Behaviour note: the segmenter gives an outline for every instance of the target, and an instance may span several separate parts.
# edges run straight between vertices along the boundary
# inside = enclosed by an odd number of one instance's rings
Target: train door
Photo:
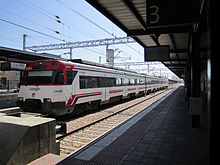
[[[128,89],[127,91],[129,83],[129,78],[128,80],[127,76],[124,76],[123,80],[123,84],[125,92],[125,97],[129,96],[128,95]]]
[[[102,82],[103,83],[104,91],[104,99],[106,102],[107,98],[107,89],[109,92],[109,88],[107,87],[106,86],[107,82],[106,84],[106,75],[105,75]]]
[[[109,92],[110,90],[108,79],[108,78],[105,74],[105,100],[109,100],[110,98]]]
[[[144,82],[145,92],[145,96],[146,94],[148,89],[147,88],[147,79],[146,74],[143,80]],[[141,84],[143,84],[142,82]]]
[[[124,76],[122,84],[123,84],[125,92],[125,94],[124,92],[125,96],[128,96],[129,80],[130,79],[126,76]]]
[[[72,70],[68,70],[67,72],[66,70],[66,81],[65,90],[64,88],[65,92],[64,91],[65,96],[66,102],[73,96],[76,91],[77,88],[78,90],[78,86],[79,84],[77,80],[76,81],[77,77],[77,71]]]
[[[62,71],[63,70],[57,70],[55,73],[54,80],[54,84],[56,85],[52,86],[53,90],[53,93],[51,93],[53,96],[55,102],[61,102],[65,101],[65,92],[66,92],[65,88],[65,84],[64,79],[65,81],[64,74]]]

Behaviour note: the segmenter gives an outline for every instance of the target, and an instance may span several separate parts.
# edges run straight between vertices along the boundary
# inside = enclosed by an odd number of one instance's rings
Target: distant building
[[[18,87],[18,85],[20,81],[20,71],[12,70],[14,71],[1,71],[0,69],[0,89],[17,89]],[[11,62],[11,66],[12,68],[23,69],[25,68],[25,64],[19,63],[15,63]]]

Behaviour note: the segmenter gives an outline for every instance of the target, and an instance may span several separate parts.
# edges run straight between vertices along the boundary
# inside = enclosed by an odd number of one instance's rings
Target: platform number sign
[[[151,27],[170,26],[185,24],[191,24],[199,21],[199,11],[200,1],[198,0],[146,0],[147,22],[147,27]]]
[[[150,11],[150,13],[148,14],[150,14],[152,19],[150,20],[149,21],[150,25],[151,24],[159,23],[158,22],[160,18],[159,13],[159,7],[157,5],[153,5],[149,7]]]

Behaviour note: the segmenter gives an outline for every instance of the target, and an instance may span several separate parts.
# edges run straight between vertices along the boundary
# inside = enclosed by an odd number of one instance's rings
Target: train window
[[[144,79],[140,79],[139,82],[140,85],[143,85],[144,83]]]
[[[123,78],[122,81],[123,86],[124,85],[128,85],[129,83],[129,79],[127,78]]]
[[[88,80],[87,76],[79,76],[80,80],[80,89],[83,89],[88,88]]]
[[[122,79],[121,78],[117,78],[116,81],[116,86],[121,86],[122,84]]]
[[[53,82],[54,82],[54,84],[59,84],[62,83],[60,82],[61,80],[60,79],[62,74],[64,76],[61,70],[56,70],[56,71],[54,71],[54,76],[53,77],[54,77],[54,81]],[[63,78],[63,79],[65,79]],[[63,80],[64,81],[64,80]],[[63,82],[64,83],[64,82]]]
[[[135,79],[131,78],[130,81],[130,85],[134,85],[135,83]]]
[[[88,76],[89,81],[87,82],[89,83],[88,86],[90,88],[98,88],[99,87],[99,83],[97,82],[99,82],[97,77],[94,77]]]
[[[66,84],[69,85],[71,85],[77,73],[77,71],[67,71],[67,80]]]
[[[104,81],[100,81],[100,77],[86,76],[79,76],[80,80],[80,89],[92,88],[96,88],[103,87],[104,85]]]
[[[106,87],[112,87],[116,86],[116,78],[108,78],[110,77],[106,78]]]
[[[61,72],[60,72],[57,74],[57,78],[55,84],[64,84],[64,74]]]
[[[105,87],[110,87],[111,85],[110,86],[110,82],[109,78],[105,78]]]
[[[101,77],[85,76],[79,76],[80,82],[80,89],[93,88],[107,87],[111,87],[116,86],[116,78],[109,78]]]
[[[32,71],[28,72],[28,76],[31,77],[37,77],[41,76],[46,77],[44,76],[49,77],[51,77],[53,73],[53,71],[51,70],[47,70],[49,71]]]
[[[105,87],[105,77],[98,77],[99,79],[99,87]]]
[[[24,72],[24,76],[22,78],[22,83],[27,84],[50,84],[52,83],[54,71],[50,70],[44,70],[42,71],[26,71]]]
[[[111,78],[111,84],[113,87],[116,86],[116,78]]]
[[[146,85],[147,83],[148,85],[151,84],[151,80],[149,79],[147,79],[146,81]]]

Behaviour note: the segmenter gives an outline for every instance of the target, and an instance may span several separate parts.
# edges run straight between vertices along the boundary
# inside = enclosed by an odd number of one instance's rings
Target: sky
[[[0,0],[0,46],[23,50],[23,34],[27,35],[26,40],[26,47],[52,44],[56,44],[68,42],[73,42],[93,40],[120,37],[126,37],[127,35],[119,28],[84,0]],[[119,58],[115,59],[115,63],[128,62],[144,62],[144,48],[137,43],[129,43],[131,44],[110,45],[108,49],[113,49]],[[73,58],[87,60],[97,62],[106,63],[106,46],[98,46],[100,47],[80,48],[72,49],[72,54]],[[130,66],[130,69],[145,73],[166,76],[172,78],[174,75],[166,70],[163,64],[159,65],[152,64],[148,65]],[[43,52],[60,55],[64,58],[70,58],[68,49],[63,50],[47,51]],[[145,69],[149,66],[151,68],[157,68],[155,72],[151,69]],[[125,68],[125,65],[120,67]]]

